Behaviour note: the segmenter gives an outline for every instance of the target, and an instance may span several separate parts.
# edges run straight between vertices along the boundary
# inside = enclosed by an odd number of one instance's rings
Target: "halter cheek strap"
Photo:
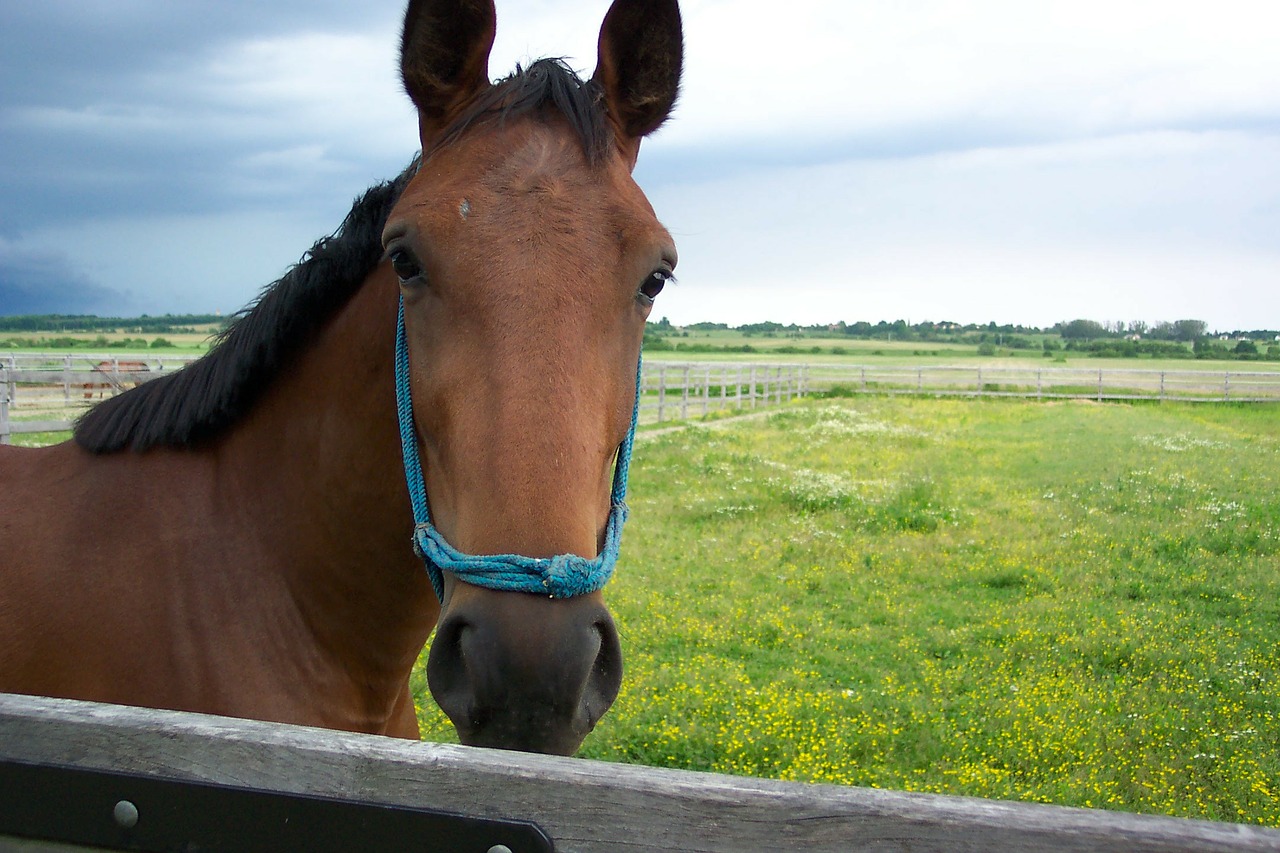
[[[599,555],[590,559],[568,553],[548,558],[534,558],[516,554],[471,555],[460,552],[449,544],[431,522],[413,417],[403,299],[399,304],[395,359],[397,406],[405,474],[415,523],[413,542],[414,550],[423,560],[437,597],[443,601],[443,572],[448,571],[466,583],[501,591],[516,591],[568,598],[602,589],[613,574],[620,548],[622,529],[628,515],[625,499],[629,466],[636,428],[640,397],[641,363],[637,364],[635,401],[629,430],[617,453],[604,546]]]

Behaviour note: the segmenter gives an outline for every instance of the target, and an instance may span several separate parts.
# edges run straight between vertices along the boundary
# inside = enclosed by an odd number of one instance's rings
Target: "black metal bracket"
[[[0,847],[4,836],[85,845],[113,850],[197,853],[286,853],[290,851],[320,853],[436,851],[451,853],[554,853],[554,844],[536,823],[469,817],[430,809],[389,805],[67,767],[0,760]]]

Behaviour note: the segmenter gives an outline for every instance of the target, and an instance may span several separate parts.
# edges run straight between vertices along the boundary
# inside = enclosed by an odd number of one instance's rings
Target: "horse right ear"
[[[677,98],[683,62],[683,41],[681,17],[677,0],[614,0],[606,16],[600,32],[598,62],[593,78],[603,89],[610,114],[626,140],[637,146],[640,138],[656,130],[669,116]]]
[[[489,86],[488,61],[496,30],[496,14],[492,0],[411,0],[405,14],[401,48],[401,70],[404,87],[418,110],[423,143],[432,129],[438,130],[447,117],[476,93]]]

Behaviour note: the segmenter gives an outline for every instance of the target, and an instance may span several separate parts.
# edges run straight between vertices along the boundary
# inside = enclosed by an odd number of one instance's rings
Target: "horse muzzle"
[[[622,677],[622,657],[616,627],[598,594],[558,600],[525,593],[495,591],[457,583],[428,657],[428,682],[434,698],[449,717],[466,745],[566,755],[572,755],[617,697]]]

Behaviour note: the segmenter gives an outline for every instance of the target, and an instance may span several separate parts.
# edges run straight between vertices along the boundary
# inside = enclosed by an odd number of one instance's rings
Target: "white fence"
[[[807,386],[810,390],[831,390],[837,388],[856,393],[870,393],[1025,397],[1045,399],[1144,400],[1173,400],[1193,402],[1280,402],[1280,371],[1208,370],[1159,370],[1136,368],[960,366],[877,366],[813,365],[809,368]]]
[[[906,366],[705,362],[682,363],[652,360],[644,364],[640,413],[641,423],[681,420],[727,409],[748,410],[816,392],[1012,397],[1044,399],[1167,400],[1194,402],[1280,402],[1280,371],[1162,370],[1126,368],[963,366]],[[95,401],[184,366],[195,356],[162,356],[58,355],[0,355],[0,443],[7,443],[11,434],[66,430],[77,415]]]
[[[804,851],[810,853],[985,851],[1096,851],[1100,853],[1280,851],[1280,831],[1239,825],[967,798],[753,779],[426,743],[191,714],[0,694],[0,770],[14,778],[35,773],[47,780],[41,791],[20,783],[0,790],[0,849],[36,853],[93,849],[327,850],[591,853],[595,851]],[[451,843],[440,833],[402,831],[387,842],[375,841],[377,825],[424,809],[439,810],[472,834],[469,843]],[[334,822],[331,809],[361,807],[360,821]],[[361,833],[356,844],[324,838],[326,824],[334,835]],[[202,843],[199,832],[218,835],[222,844]],[[511,821],[523,824],[524,832],[512,834]]]
[[[0,358],[0,443],[9,443],[11,434],[69,430],[74,417],[98,400],[115,395],[140,383],[179,369],[194,360],[197,356],[178,356],[75,354],[2,354]]]
[[[646,423],[688,419],[724,409],[753,409],[759,406],[781,403],[808,393],[809,365],[797,364],[672,363],[654,361],[643,364],[639,421]]]

